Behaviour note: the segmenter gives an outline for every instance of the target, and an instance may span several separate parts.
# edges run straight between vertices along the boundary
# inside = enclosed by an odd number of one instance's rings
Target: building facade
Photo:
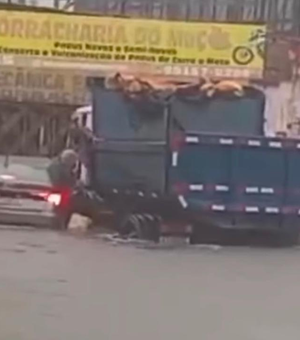
[[[255,22],[267,22],[274,30],[279,31],[290,32],[294,34],[300,34],[300,0],[187,0],[183,1],[175,0],[75,0],[75,10],[80,11],[98,12],[104,15],[118,15],[162,19],[201,21]]]

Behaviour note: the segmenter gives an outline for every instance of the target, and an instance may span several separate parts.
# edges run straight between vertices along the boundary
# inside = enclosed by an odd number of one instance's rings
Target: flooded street
[[[50,231],[39,231],[31,229],[11,229],[1,228],[0,236],[0,340],[83,340],[181,340],[194,339],[217,340],[221,339],[240,340],[298,340],[300,335],[299,317],[300,313],[300,249],[271,249],[240,247],[227,247],[208,249],[189,249],[155,250],[139,249],[133,246],[114,246],[98,238],[78,237]]]

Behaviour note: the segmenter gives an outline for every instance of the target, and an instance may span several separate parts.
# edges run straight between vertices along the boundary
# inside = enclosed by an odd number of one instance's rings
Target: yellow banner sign
[[[150,73],[196,77],[200,75],[208,75],[237,78],[260,78],[263,72],[264,60],[265,33],[266,29],[264,25],[243,25],[204,23],[194,23],[102,17],[46,13],[24,12],[1,10],[0,15],[0,45],[1,63],[5,64],[5,57],[28,58],[41,61],[41,66],[45,60],[73,63],[82,62],[89,65],[116,65],[116,70],[125,65],[133,70],[144,69],[148,64]]]

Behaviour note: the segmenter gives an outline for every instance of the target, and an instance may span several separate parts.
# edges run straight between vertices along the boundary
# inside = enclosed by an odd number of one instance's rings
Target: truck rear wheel
[[[121,235],[136,238],[142,240],[146,240],[155,242],[159,242],[160,230],[160,219],[155,216],[147,214],[128,214],[121,223],[120,227],[120,231]]]

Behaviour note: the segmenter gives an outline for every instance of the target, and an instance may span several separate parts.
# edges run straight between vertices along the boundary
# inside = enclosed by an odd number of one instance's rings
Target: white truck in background
[[[92,130],[92,106],[90,105],[86,106],[84,106],[77,109],[75,111],[72,116],[72,120],[77,119],[78,119],[79,125],[82,126],[86,127]]]

